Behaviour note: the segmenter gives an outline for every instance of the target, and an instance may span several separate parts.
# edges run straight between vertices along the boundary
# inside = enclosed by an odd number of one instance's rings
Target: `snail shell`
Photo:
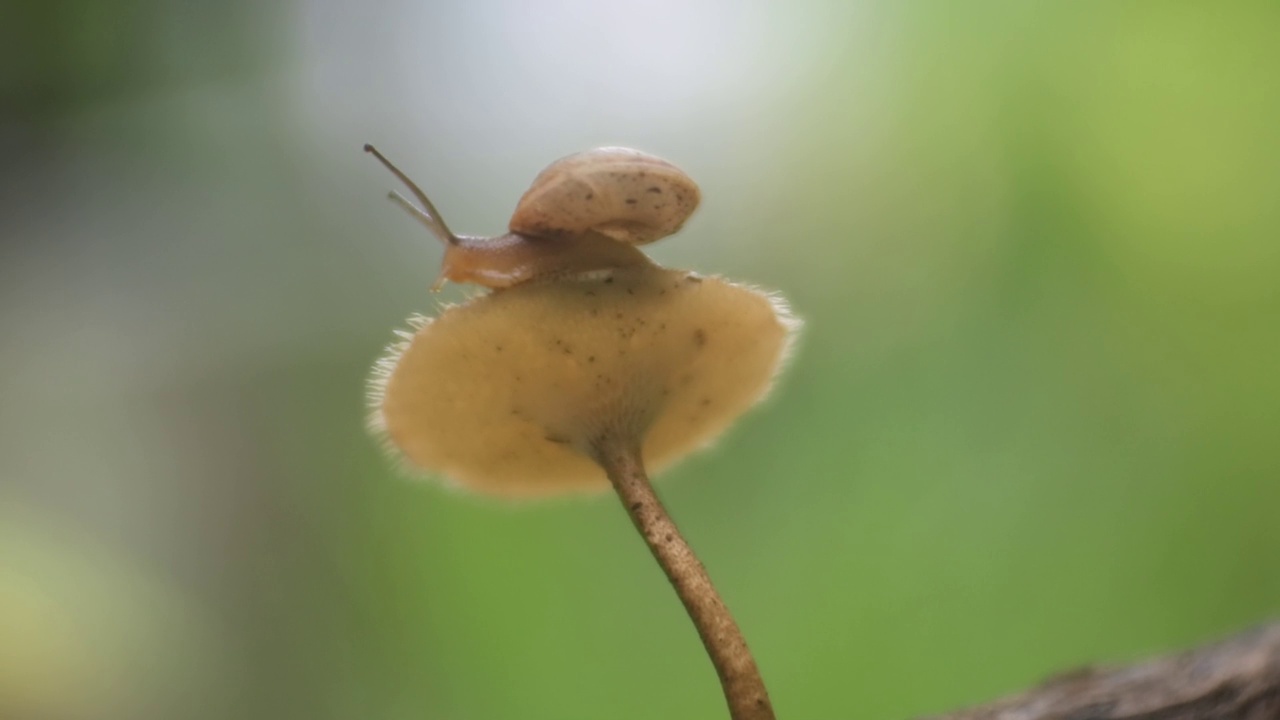
[[[509,225],[513,233],[535,237],[576,236],[592,231],[631,245],[647,244],[677,232],[698,206],[701,192],[695,182],[676,166],[658,157],[628,148],[603,147],[571,155],[554,162],[540,173],[518,203]]]

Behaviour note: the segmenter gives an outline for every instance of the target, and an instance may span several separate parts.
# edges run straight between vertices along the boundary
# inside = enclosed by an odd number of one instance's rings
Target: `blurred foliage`
[[[279,31],[274,10],[245,0],[170,3],[163,0],[58,0],[54,2],[11,2],[0,13],[0,92],[7,98],[6,107],[28,121],[52,124],[93,106],[137,99],[139,94],[220,79],[243,79],[262,70],[272,53],[272,37],[260,31],[265,27]]]
[[[511,506],[403,479],[362,430],[365,370],[406,314],[429,310],[438,248],[381,197],[390,180],[358,150],[373,140],[400,161],[462,232],[496,231],[532,175],[552,158],[599,143],[637,145],[675,160],[702,184],[706,204],[681,236],[653,248],[658,260],[782,289],[808,323],[798,356],[775,397],[711,450],[673,471],[660,488],[743,625],[784,717],[905,717],[990,698],[1071,666],[1188,644],[1259,621],[1280,608],[1280,372],[1280,83],[1280,7],[1274,3],[1066,2],[661,3],[645,14],[597,3],[336,3],[15,2],[0,14],[0,645],[0,718],[629,718],[722,716],[715,677],[677,602],[611,497]]]

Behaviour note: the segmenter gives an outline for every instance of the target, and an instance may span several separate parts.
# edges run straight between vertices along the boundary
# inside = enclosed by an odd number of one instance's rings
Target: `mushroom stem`
[[[636,443],[610,438],[603,438],[594,445],[594,459],[604,469],[631,519],[671,583],[693,622],[719,677],[732,720],[775,720],[775,715],[762,678],[739,627],[713,585],[704,567],[685,540],[658,497],[645,471],[640,450]]]

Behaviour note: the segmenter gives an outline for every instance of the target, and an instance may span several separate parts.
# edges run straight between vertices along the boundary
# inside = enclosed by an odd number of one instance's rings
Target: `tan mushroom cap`
[[[604,434],[641,439],[644,461],[654,473],[714,439],[767,392],[799,324],[776,297],[719,279],[651,265],[610,271],[579,280],[524,284],[448,308],[432,321],[423,321],[412,339],[394,346],[372,381],[373,423],[414,467],[443,476],[466,488],[497,495],[532,496],[609,487],[603,471],[586,455],[594,439]]]
[[[539,174],[517,204],[509,225],[511,232],[536,236],[573,235],[594,231],[631,245],[646,244],[678,232],[700,203],[700,190],[693,180],[672,163],[652,155],[628,148],[602,147],[564,157],[552,163]]]

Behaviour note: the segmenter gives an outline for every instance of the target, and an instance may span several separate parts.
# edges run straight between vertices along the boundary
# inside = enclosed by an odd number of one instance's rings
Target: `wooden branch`
[[[1218,643],[1130,666],[1110,668],[1087,668],[1056,677],[1023,694],[987,705],[936,717],[931,720],[1280,720],[1280,622],[1274,622]]]

